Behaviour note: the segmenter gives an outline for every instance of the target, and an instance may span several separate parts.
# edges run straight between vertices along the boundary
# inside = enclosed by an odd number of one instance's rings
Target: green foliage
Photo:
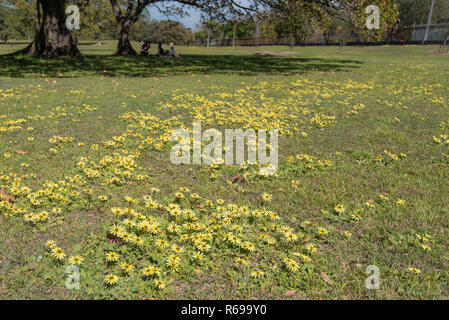
[[[430,9],[431,4],[431,0],[399,0],[400,12],[399,18],[401,25],[410,26],[414,24],[423,24],[427,23],[428,14]],[[432,19],[432,23],[438,23],[449,22],[449,1],[445,0],[436,0]]]
[[[0,2],[0,10],[3,14],[4,18],[0,18],[0,27],[3,23],[2,33],[7,34],[10,39],[16,38],[17,39],[29,39],[33,37],[36,30],[36,5],[35,1],[21,0],[4,0]]]
[[[87,1],[74,1],[79,6],[80,12],[80,30],[75,31],[74,35],[82,39],[115,39],[117,32],[116,22],[112,10],[111,6],[108,0],[91,0]]]
[[[141,40],[148,40],[153,43],[168,43],[172,42],[177,45],[185,45],[193,40],[193,35],[191,30],[185,28],[183,24],[179,22],[175,21],[156,21],[154,20],[149,22],[144,20],[136,23],[131,33],[131,39],[140,41]]]
[[[362,37],[365,41],[381,41],[385,32],[393,25],[398,21],[399,13],[399,6],[396,0],[360,0],[360,2],[358,5],[358,9],[355,16],[353,15],[355,26],[361,31],[359,31]],[[365,11],[369,5],[377,5],[380,10],[380,29],[376,29],[368,30],[366,27],[366,22],[368,15]]]

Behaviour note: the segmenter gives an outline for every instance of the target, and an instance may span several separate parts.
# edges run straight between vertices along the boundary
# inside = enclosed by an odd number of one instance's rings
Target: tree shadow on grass
[[[329,72],[336,72],[349,71],[359,67],[361,61],[314,58],[283,57],[275,56],[229,55],[185,55],[177,59],[137,56],[131,57],[109,56],[85,56],[81,58],[39,59],[21,55],[15,56],[0,56],[0,76],[17,78],[58,77],[104,76],[117,77],[142,77],[165,76],[194,73],[207,74],[236,74],[241,75],[274,74],[282,75],[301,74],[314,71]]]

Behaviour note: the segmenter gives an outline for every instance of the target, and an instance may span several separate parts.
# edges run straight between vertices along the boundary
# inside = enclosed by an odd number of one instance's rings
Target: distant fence
[[[412,26],[396,26],[388,30],[385,34],[382,41],[378,42],[367,42],[357,38],[356,32],[349,33],[343,40],[339,35],[317,34],[305,39],[299,39],[294,35],[290,34],[278,37],[260,37],[236,38],[235,41],[231,38],[223,39],[213,39],[209,41],[209,46],[241,46],[270,46],[275,45],[298,46],[331,46],[344,44],[345,45],[382,45],[389,44],[393,45],[408,44],[421,44],[424,38],[425,32],[427,25],[416,25]],[[429,32],[426,44],[441,44],[449,35],[449,23],[435,24],[430,26]],[[207,46],[207,41],[197,41],[189,43],[189,45],[203,46]]]
[[[430,26],[429,32],[428,36],[427,41],[435,42],[436,41],[440,41],[444,38],[446,38],[449,34],[449,23],[447,24],[435,24]],[[415,41],[422,42],[424,38],[426,27],[426,25],[416,25],[413,29],[412,38],[411,36],[411,41]]]

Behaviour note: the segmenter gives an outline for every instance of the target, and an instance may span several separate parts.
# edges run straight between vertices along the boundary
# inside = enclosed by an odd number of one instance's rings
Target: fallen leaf
[[[25,151],[17,149],[17,150],[14,151],[15,153],[23,155],[27,154]]]
[[[0,201],[11,202],[15,202],[15,198],[14,197],[7,194],[5,190],[6,189],[0,189]]]
[[[111,235],[108,231],[107,235],[107,239],[110,244],[116,244],[120,242],[120,238],[112,234]]]
[[[243,184],[247,183],[247,180],[242,176],[238,174],[235,177],[231,178],[232,183],[238,183]]]
[[[325,272],[322,272],[320,273],[322,278],[324,282],[328,283],[330,282],[330,278],[329,277]]]
[[[287,296],[291,296],[295,294],[296,292],[296,290],[289,290],[285,292],[284,295]]]

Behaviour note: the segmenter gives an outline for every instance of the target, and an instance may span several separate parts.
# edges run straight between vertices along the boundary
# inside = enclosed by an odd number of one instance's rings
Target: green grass
[[[82,59],[45,60],[19,56],[0,56],[0,189],[15,197],[15,204],[0,201],[0,299],[103,299],[108,298],[127,299],[253,299],[447,299],[449,284],[448,226],[449,126],[448,57],[432,54],[437,48],[433,46],[371,47],[318,47],[208,48],[178,47],[181,59],[159,59],[155,57],[113,57],[114,42],[107,42],[104,46],[81,45]],[[201,119],[205,128],[279,128],[279,168],[276,176],[260,177],[256,166],[183,166],[171,164],[169,156],[172,144],[163,139],[181,125],[192,129],[192,119]],[[155,236],[131,227],[128,232],[142,236],[145,245],[142,249],[125,242],[108,241],[107,233],[111,226],[130,214],[119,217],[110,212],[113,207],[131,208],[158,222],[163,231]],[[143,198],[154,187],[161,190],[151,196],[161,205],[177,204],[194,211],[206,230],[190,231],[185,228],[188,216],[174,217],[166,210],[145,208]],[[229,226],[221,218],[210,221],[227,204],[276,212],[281,220],[243,215],[232,218]],[[82,255],[80,290],[66,289],[68,257],[72,255]],[[182,242],[180,234],[211,233],[202,263],[190,258],[196,249],[192,242]],[[159,238],[184,248],[177,272],[173,270],[165,262],[172,249],[159,249],[155,244]],[[137,269],[128,277],[116,264],[107,262],[104,255],[113,250]],[[380,289],[371,291],[365,287],[366,269],[371,264],[380,268]],[[152,279],[143,277],[141,271],[147,265],[158,267],[166,288],[157,290]],[[254,244],[255,252],[239,248],[223,238],[228,231]],[[69,256],[60,263],[52,256],[45,244],[52,239]],[[253,53],[265,51],[293,51],[293,56],[256,57]],[[49,212],[45,222],[25,222],[25,214]],[[296,242],[286,242],[280,226],[289,226],[298,238]],[[185,226],[177,236],[165,231],[170,222]],[[296,261],[298,271],[288,271],[283,261],[286,256]],[[27,44],[18,43],[13,46],[0,45],[0,53],[9,53]],[[117,285],[104,285],[105,274],[120,276]],[[53,136],[72,137],[73,141],[51,143]],[[181,187],[188,187],[185,200],[175,198]],[[265,245],[261,232],[277,242],[273,246]],[[249,265],[237,267],[234,262],[235,257],[246,259]],[[261,279],[250,276],[255,269],[265,272]],[[129,166],[124,158],[133,155],[136,166]],[[99,166],[105,155],[116,162]],[[271,202],[261,200],[264,192],[273,196]],[[125,195],[137,199],[137,204],[126,203]],[[201,200],[191,200],[190,193],[200,194]],[[337,213],[334,208],[341,203],[345,212]],[[40,200],[39,206],[31,203],[32,197]],[[98,200],[100,195],[109,196],[107,201]],[[409,268],[420,269],[419,275],[411,272]],[[232,230],[232,225],[239,225],[243,230]],[[205,200],[214,200],[213,208]],[[61,212],[51,212],[56,206]]]

